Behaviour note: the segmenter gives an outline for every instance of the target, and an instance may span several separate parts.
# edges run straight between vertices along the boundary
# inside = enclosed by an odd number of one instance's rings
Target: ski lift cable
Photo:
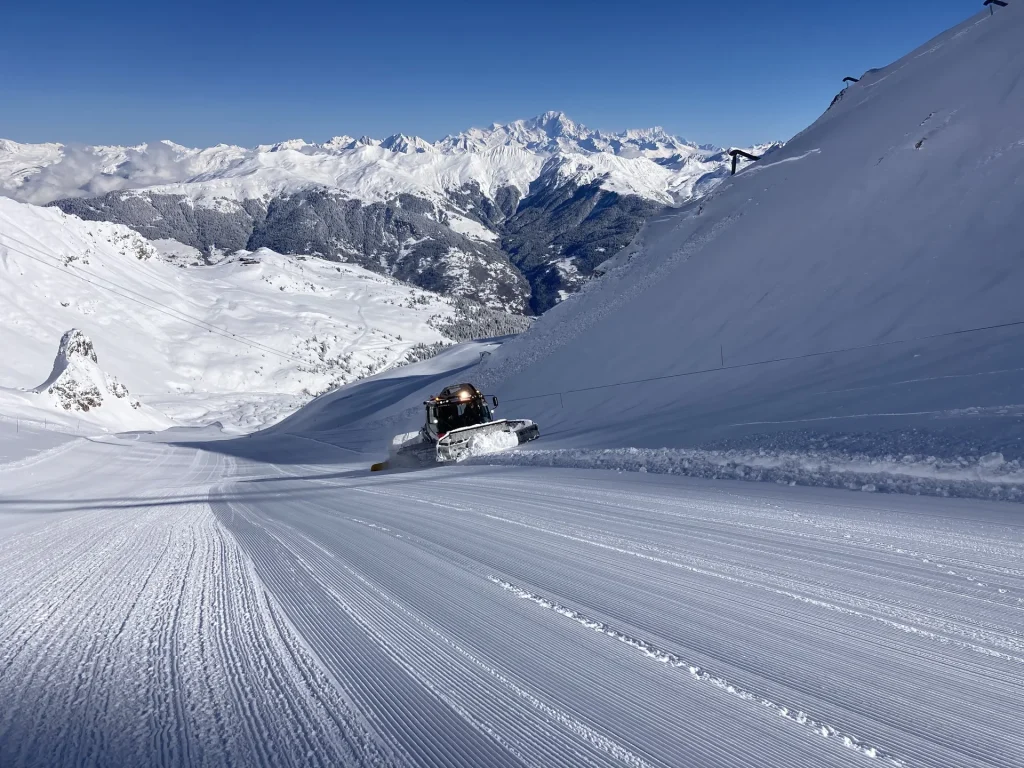
[[[32,249],[43,256],[42,263],[52,266],[95,286],[116,293],[120,290],[141,298],[142,302],[129,296],[122,296],[162,313],[222,336],[235,339],[256,349],[308,365],[308,361],[220,327],[170,306],[139,292],[118,284],[108,278],[93,275],[91,280],[60,265],[46,261],[54,256],[38,246],[23,241],[8,234],[4,234],[5,239],[11,240]],[[32,255],[16,249],[11,249],[32,259]]]
[[[200,329],[246,345],[256,350],[269,353],[308,366],[309,361],[293,356],[209,323],[162,304],[148,297],[139,298],[127,294],[135,292],[121,286],[112,287],[78,274],[46,260],[23,252],[12,249],[24,256],[68,274],[89,284],[115,294],[123,298]]]
[[[48,260],[48,256],[42,258],[7,245],[7,247],[21,255],[65,273],[96,287],[106,290],[126,299],[185,323],[249,346],[254,349],[272,354],[305,365],[310,365],[309,361],[268,346],[190,315],[109,280],[104,280],[117,287],[112,287],[67,269],[59,264]],[[42,253],[41,249],[5,234],[3,239],[13,241]]]
[[[560,392],[551,392],[514,398],[506,398],[504,402],[514,402],[580,393],[623,386],[641,384],[761,366],[783,362],[789,362],[850,352],[899,345],[1007,328],[1024,326],[1024,320],[1021,320],[930,334],[909,338],[886,341],[762,360],[726,365],[652,377],[595,385],[567,390]]]

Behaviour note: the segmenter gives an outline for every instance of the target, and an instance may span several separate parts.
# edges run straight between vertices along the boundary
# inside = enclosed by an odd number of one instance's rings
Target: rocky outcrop
[[[141,403],[130,396],[129,390],[114,377],[105,373],[99,368],[97,356],[92,342],[81,330],[71,329],[63,335],[51,373],[45,382],[33,390],[35,393],[48,395],[57,407],[65,411],[75,411],[84,413],[100,408],[108,401],[122,401],[135,410],[141,409]]]

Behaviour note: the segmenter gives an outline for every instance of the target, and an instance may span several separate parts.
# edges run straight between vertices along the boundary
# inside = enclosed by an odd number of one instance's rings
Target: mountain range
[[[356,265],[447,296],[469,298],[491,308],[513,313],[540,314],[580,287],[598,265],[630,242],[645,220],[665,206],[677,206],[708,191],[728,175],[731,159],[725,149],[686,141],[657,128],[609,133],[589,129],[557,111],[533,118],[471,130],[435,142],[399,134],[382,139],[339,136],[320,144],[297,139],[249,148],[221,144],[200,150],[165,141],[129,147],[18,143],[0,139],[0,194],[35,205],[51,205],[80,218],[125,224],[152,241],[174,241],[200,252],[198,263],[214,263],[236,251],[306,254]],[[766,144],[745,148],[757,155],[778,145]]]

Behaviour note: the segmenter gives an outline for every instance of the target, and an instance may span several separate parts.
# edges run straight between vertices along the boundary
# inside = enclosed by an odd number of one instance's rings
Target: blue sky
[[[400,132],[435,139],[467,128],[560,110],[591,127],[611,130],[658,125],[691,140],[727,145],[788,138],[821,114],[845,77],[886,64],[981,9],[981,0],[731,1],[539,3],[532,0],[502,2],[307,2],[146,2],[49,0],[6,7],[0,33],[0,137],[33,142],[131,143],[166,138],[190,145],[267,143],[297,137],[317,142],[339,134],[383,136]]]

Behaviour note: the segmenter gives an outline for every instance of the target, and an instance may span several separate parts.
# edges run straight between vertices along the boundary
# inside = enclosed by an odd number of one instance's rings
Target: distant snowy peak
[[[0,195],[35,204],[44,204],[64,197],[94,197],[113,191],[142,188],[194,179],[208,178],[225,173],[242,160],[253,154],[253,150],[222,144],[202,149],[185,147],[168,140],[134,146],[94,146],[50,144],[21,144],[9,141],[0,141]]]
[[[419,137],[412,136],[412,137],[401,134],[395,134],[382,141],[378,146],[392,151],[404,154],[433,152],[437,151],[434,145]]]
[[[338,151],[352,148],[356,142],[356,138],[346,135],[334,136],[328,141],[321,145],[325,151]]]
[[[723,149],[688,142],[657,127],[609,133],[590,129],[560,112],[548,112],[533,118],[478,128],[432,143],[420,137],[397,133],[382,140],[368,137],[337,136],[319,145],[297,138],[251,148],[222,144],[207,148],[189,148],[167,140],[133,146],[94,146],[21,143],[0,139],[0,194],[40,205],[64,198],[94,197],[117,191],[147,189],[199,199],[263,199],[316,186],[335,189],[356,200],[383,201],[406,193],[437,200],[468,186],[483,189],[490,198],[503,186],[513,186],[524,197],[549,158],[556,156],[597,157],[590,163],[611,176],[607,189],[624,188],[652,200],[671,202],[680,190],[692,187],[690,175],[707,173],[706,162],[725,163]],[[687,179],[664,178],[647,167],[649,160]],[[608,163],[609,156],[635,162]]]
[[[495,124],[488,130],[473,129],[464,135],[492,145],[497,142],[518,144],[533,149],[556,151],[586,140],[591,136],[591,131],[576,123],[562,112],[548,112],[531,119],[515,121],[506,125]]]
[[[556,111],[535,117],[471,130],[436,142],[400,133],[383,138],[337,136],[319,145],[298,137],[249,149],[225,144],[191,149],[167,140],[129,147],[2,143],[0,147],[0,196],[38,205],[53,204],[75,217],[126,224],[151,240],[175,240],[201,254],[200,261],[217,263],[226,252],[264,249],[354,263],[447,295],[458,295],[511,311],[541,312],[583,283],[592,268],[628,243],[647,217],[664,205],[679,205],[710,190],[730,173],[731,159],[725,150],[684,141],[659,127],[612,132],[593,130]]]
[[[616,133],[592,130],[574,121],[562,112],[551,111],[533,118],[517,120],[507,124],[496,123],[485,129],[473,128],[433,143],[423,138],[399,133],[380,140],[366,136],[356,139],[345,134],[320,144],[294,139],[255,147],[255,152],[264,153],[292,150],[308,154],[343,151],[374,145],[401,154],[441,152],[449,153],[480,152],[502,147],[513,147],[535,153],[607,153],[632,157],[642,156],[655,157],[721,151],[714,145],[697,145],[669,134],[660,126],[643,129],[631,129]]]
[[[503,124],[496,123],[486,129],[476,128],[441,140],[436,146],[447,151],[478,151],[501,146],[517,146],[534,152],[553,153],[607,153],[629,157],[668,157],[674,154],[689,154],[718,151],[716,147],[709,145],[700,146],[668,134],[663,128],[633,129],[615,133],[592,130],[574,121],[562,112],[550,111],[534,118]]]
[[[307,142],[302,139],[293,139],[280,142],[270,145],[259,145],[255,148],[257,152],[277,152],[287,150],[301,151],[305,147],[310,146]]]
[[[0,138],[0,194],[10,195],[13,190],[22,184],[31,176],[37,174],[45,168],[59,162],[63,156],[63,145],[55,143],[26,144]]]

